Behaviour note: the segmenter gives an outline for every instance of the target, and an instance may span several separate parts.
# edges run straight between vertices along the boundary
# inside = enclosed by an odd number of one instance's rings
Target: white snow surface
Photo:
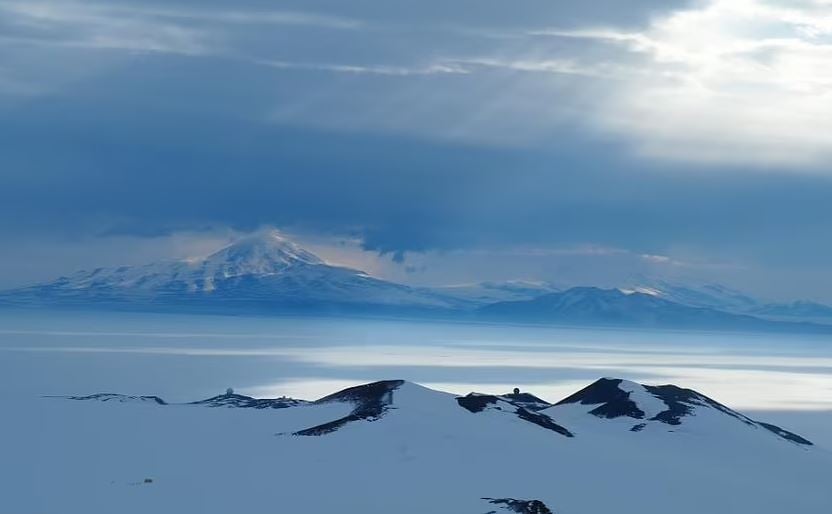
[[[630,400],[634,401],[645,414],[645,418],[649,419],[670,408],[665,402],[648,391],[643,385],[627,380],[622,380],[618,387],[629,394]]]
[[[18,514],[113,513],[246,514],[273,513],[426,514],[482,514],[495,509],[483,497],[540,500],[557,514],[767,514],[832,512],[832,488],[828,487],[832,456],[826,450],[800,446],[747,426],[714,409],[702,408],[681,426],[640,432],[592,429],[618,420],[602,420],[585,412],[558,419],[559,406],[545,411],[577,435],[570,439],[519,418],[512,409],[487,409],[475,414],[459,406],[454,396],[406,382],[393,391],[388,409],[379,419],[354,421],[331,433],[319,436],[296,436],[289,433],[343,417],[355,407],[354,402],[331,402],[265,410],[67,400],[55,398],[17,397],[6,399],[0,433],[0,485],[0,512]],[[627,384],[639,401],[652,402],[635,385]]]

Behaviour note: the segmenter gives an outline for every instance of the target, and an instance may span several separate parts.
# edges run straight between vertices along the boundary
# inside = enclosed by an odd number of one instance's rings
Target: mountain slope
[[[807,324],[788,324],[759,319],[751,316],[724,312],[709,308],[688,306],[663,299],[654,295],[637,292],[628,293],[617,289],[603,289],[591,287],[576,287],[563,292],[550,294],[527,301],[500,302],[480,308],[478,312],[480,317],[486,319],[559,324],[683,328],[771,330],[822,330],[824,328]]]
[[[718,284],[695,285],[674,283],[666,281],[652,281],[644,278],[632,282],[630,286],[619,288],[624,292],[638,292],[684,305],[711,309],[738,314],[743,314],[765,319],[798,322],[832,323],[832,307],[816,302],[801,300],[785,303],[765,303],[734,289]]]
[[[754,315],[769,317],[773,319],[796,320],[805,320],[829,323],[832,319],[832,307],[827,305],[808,301],[795,301],[790,303],[782,303],[766,304],[758,307],[751,311]]]
[[[832,463],[829,451],[803,443],[797,435],[750,420],[696,392],[670,386],[645,386],[617,379],[603,379],[553,406],[531,412],[507,395],[451,395],[397,379],[356,386],[313,402],[284,398],[255,400],[266,408],[231,392],[208,401],[178,404],[126,396],[115,402],[112,395],[38,399],[10,398],[3,407],[14,423],[0,424],[0,480],[4,485],[4,507],[18,514],[45,512],[123,513],[180,512],[263,514],[277,512],[384,514],[484,514],[488,512],[672,514],[730,513],[735,514],[826,514],[832,505],[827,472]]]
[[[0,295],[0,300],[15,304],[89,305],[143,308],[149,306],[198,310],[213,309],[224,311],[332,311],[359,312],[363,310],[424,311],[458,308],[467,303],[451,297],[378,279],[358,270],[331,265],[283,237],[274,229],[242,239],[202,259],[162,262],[133,267],[101,268],[64,277],[53,282],[7,292]]]
[[[634,292],[646,294],[658,298],[693,307],[709,308],[734,313],[749,313],[759,306],[759,302],[753,298],[741,292],[719,284],[705,284],[697,285],[673,283],[663,280],[649,280],[644,277],[632,282],[631,286],[619,288],[625,292]]]
[[[712,435],[718,439],[736,435],[741,438],[761,436],[766,437],[773,435],[799,445],[812,446],[811,441],[774,425],[755,421],[693,390],[680,388],[674,385],[648,386],[620,379],[603,378],[540,412],[551,417],[563,420],[571,425],[585,427],[605,425],[614,430],[628,430],[632,432],[675,431],[686,431]]]
[[[560,291],[559,287],[547,282],[540,282],[515,280],[507,281],[490,281],[468,284],[434,287],[433,290],[445,295],[467,300],[480,305],[484,305],[501,301],[529,300],[547,294]]]

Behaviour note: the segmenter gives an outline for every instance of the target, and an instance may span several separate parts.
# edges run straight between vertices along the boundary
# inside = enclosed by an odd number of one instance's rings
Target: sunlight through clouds
[[[621,84],[611,89],[600,103],[595,122],[604,130],[609,130],[631,140],[641,154],[654,157],[718,163],[773,165],[816,165],[832,153],[832,40],[832,6],[829,2],[775,3],[762,0],[714,0],[704,5],[657,18],[643,32],[628,32],[606,29],[537,32],[548,36],[585,39],[620,47],[641,57],[630,71],[620,74]]]
[[[243,6],[234,11],[178,6],[0,0],[0,12],[7,18],[0,36],[9,43],[25,46],[165,54],[201,58],[219,58],[286,72],[365,76],[386,93],[363,98],[340,87],[328,89],[326,80],[316,84],[308,94],[273,112],[273,122],[319,125],[340,130],[385,130],[439,138],[515,146],[542,144],[567,123],[626,140],[644,157],[711,164],[754,165],[760,169],[782,166],[814,168],[832,153],[832,107],[829,90],[832,85],[832,4],[825,1],[711,0],[654,14],[640,29],[612,24],[593,25],[592,17],[568,26],[509,29],[456,21],[412,27],[412,43],[406,52],[390,41],[391,29],[406,20],[369,21],[358,17],[286,9],[265,11]],[[271,26],[290,41],[307,31],[327,31],[333,41],[370,50],[359,52],[360,58],[339,59],[340,51],[324,42],[306,52],[278,46],[255,52],[246,41]],[[21,89],[14,74],[8,74],[0,83],[8,93]],[[450,82],[440,76],[467,76]]]

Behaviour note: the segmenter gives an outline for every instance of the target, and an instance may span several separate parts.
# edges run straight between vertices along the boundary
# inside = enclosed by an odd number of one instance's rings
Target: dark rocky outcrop
[[[554,512],[550,509],[540,500],[521,500],[510,498],[495,499],[493,498],[482,498],[491,504],[499,506],[501,510],[511,512],[522,514],[554,514]],[[498,512],[493,510],[485,514],[495,514]]]
[[[168,405],[161,397],[148,395],[140,396],[129,395],[113,393],[97,393],[92,395],[80,396],[56,396],[56,398],[84,401],[93,401],[125,403],[142,403],[146,402],[161,405]]]
[[[634,401],[629,398],[629,393],[619,388],[622,380],[617,379],[602,378],[557,403],[556,405],[579,403],[585,405],[600,405],[589,412],[593,415],[604,418],[615,418],[625,416],[637,419],[643,419],[645,414]]]
[[[492,409],[511,412],[521,419],[546,429],[567,437],[575,436],[567,429],[556,423],[553,419],[546,415],[535,411],[530,410],[509,400],[507,395],[502,397],[493,395],[488,395],[472,393],[465,396],[456,398],[459,405],[472,413],[478,413],[488,409]]]
[[[685,417],[693,415],[696,408],[708,408],[716,410],[748,426],[767,430],[788,441],[803,445],[812,445],[811,441],[774,425],[758,422],[696,391],[672,385],[650,386],[643,386],[646,391],[662,401],[667,408],[646,421],[654,421],[673,426],[681,425]],[[611,418],[628,417],[643,421],[647,415],[630,397],[630,393],[621,389],[622,379],[603,378],[559,402],[555,405],[572,404],[599,405],[588,412],[600,418]],[[640,433],[648,423],[638,423],[629,430]]]
[[[551,406],[552,404],[536,396],[529,393],[519,392],[500,395],[501,397],[510,401],[514,404],[525,408],[528,410],[535,411],[542,410]]]
[[[188,403],[191,405],[199,405],[211,407],[227,407],[242,408],[265,409],[280,409],[292,407],[309,403],[303,400],[284,397],[273,399],[260,399],[233,393],[228,393],[207,399]]]
[[[305,436],[318,436],[327,434],[335,431],[347,424],[356,421],[374,421],[382,417],[392,403],[393,392],[403,384],[404,380],[386,380],[348,388],[323,398],[314,402],[314,404],[322,404],[336,402],[350,402],[355,404],[355,409],[348,415],[333,421],[295,432],[294,435]]]

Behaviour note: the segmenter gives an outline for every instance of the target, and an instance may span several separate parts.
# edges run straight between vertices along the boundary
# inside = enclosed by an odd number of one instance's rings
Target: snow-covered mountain
[[[645,326],[708,329],[795,330],[819,331],[823,329],[801,321],[822,321],[829,308],[817,304],[763,305],[740,293],[715,284],[698,287],[644,281],[638,286],[606,290],[587,286],[563,290],[548,282],[511,281],[428,288],[408,286],[380,279],[359,270],[330,264],[271,229],[244,237],[206,257],[82,271],[54,281],[0,293],[0,306],[32,306],[245,314],[363,314],[586,325]]]
[[[828,472],[832,467],[832,454],[798,435],[749,418],[697,392],[672,386],[646,386],[618,379],[603,379],[553,405],[525,392],[502,395],[471,394],[459,397],[396,379],[355,386],[312,402],[284,398],[256,399],[229,392],[201,402],[173,404],[154,396],[101,395],[9,400],[3,410],[13,422],[0,424],[0,479],[4,511],[25,514],[49,512],[121,513],[198,512],[205,514],[290,512],[294,513],[417,514],[555,513],[688,514],[716,513],[747,514],[827,514],[832,508]]]
[[[778,323],[746,315],[720,311],[712,308],[691,306],[664,299],[657,295],[634,291],[627,292],[617,289],[604,289],[592,287],[575,287],[562,292],[554,293],[523,301],[498,302],[478,309],[479,315],[486,319],[581,325],[595,325],[727,329],[764,329],[769,330],[790,329],[815,330],[820,328],[808,325]]]
[[[275,230],[266,230],[244,238],[204,258],[82,271],[52,282],[7,292],[0,296],[7,303],[46,303],[64,305],[113,305],[128,308],[154,307],[259,311],[309,310],[318,311],[352,312],[366,310],[440,310],[464,307],[467,302],[429,290],[410,287],[375,278],[362,271],[328,264],[318,257],[285,238]]]

